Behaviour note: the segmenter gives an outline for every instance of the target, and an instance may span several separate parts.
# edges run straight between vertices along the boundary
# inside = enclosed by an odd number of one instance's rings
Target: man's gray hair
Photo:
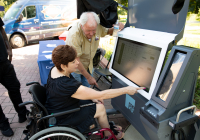
[[[80,19],[79,21],[82,26],[84,26],[88,20],[88,16],[89,18],[88,14],[91,13],[93,16],[97,24],[101,23],[100,22],[100,20],[97,14],[93,12],[85,12],[81,14]]]

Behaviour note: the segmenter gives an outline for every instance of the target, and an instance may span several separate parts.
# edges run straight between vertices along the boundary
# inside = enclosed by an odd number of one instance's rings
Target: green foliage
[[[0,17],[3,17],[4,15],[7,11],[12,5],[15,1],[18,1],[16,0],[3,0],[1,1],[0,1],[2,6],[4,6],[4,9],[5,11],[0,12]]]
[[[127,20],[127,15],[119,15],[119,22],[123,22],[121,23],[125,24]]]
[[[199,13],[200,14],[199,12],[200,6],[200,0],[190,0],[189,7],[188,13],[189,12],[197,14]],[[114,0],[117,2],[127,7],[128,7],[128,0]],[[118,14],[123,15],[127,14],[127,11],[121,8],[118,9]],[[200,15],[198,16],[200,17]]]
[[[196,21],[197,20],[200,20],[200,0],[190,0],[188,12],[188,16],[186,17],[189,17],[189,15],[195,13],[193,14],[198,14],[197,17]],[[127,15],[127,11],[124,9],[120,7],[118,7],[118,15]],[[128,0],[114,0],[117,2],[127,7],[128,7]],[[125,22],[124,20],[123,22]]]
[[[18,1],[16,0],[3,0],[3,1],[6,7],[7,6],[13,4],[11,3]]]
[[[0,17],[3,17],[4,13],[4,11],[0,11]],[[0,6],[4,6],[4,4],[2,0],[0,2]]]
[[[118,11],[118,15],[127,15],[127,10],[124,9],[118,6],[118,10],[116,11]],[[124,6],[128,7],[128,0],[115,0],[116,2]],[[120,18],[120,20],[121,20],[121,19]]]
[[[197,18],[196,19],[200,21],[200,7],[199,9],[199,13],[198,11]]]
[[[118,15],[127,15],[127,10],[124,9],[120,7],[118,9]]]
[[[108,61],[111,56],[112,52],[112,51],[108,51],[107,53],[106,51],[105,57]]]
[[[123,5],[124,6],[128,7],[128,0],[115,0],[116,2]]]
[[[200,0],[190,0],[189,6],[189,10],[187,11],[197,14],[199,12],[200,4]]]
[[[187,15],[187,21],[200,21],[200,9],[198,14],[191,13],[193,12],[188,12]]]
[[[106,53],[104,57],[105,57],[108,61],[113,51],[115,41],[115,37],[110,36],[110,37],[105,40],[99,42],[103,42],[99,44],[101,45],[100,46],[107,51],[106,52]]]
[[[200,0],[190,0],[189,6],[189,10],[188,11],[192,13],[198,14],[199,13],[200,5]],[[128,7],[128,0],[114,0],[117,2],[127,7]],[[118,10],[118,14],[123,15],[127,14],[126,13],[126,10],[125,10],[121,8],[119,9]]]
[[[199,69],[197,82],[196,85],[195,92],[194,99],[193,103],[198,107],[196,108],[200,108],[200,69]]]

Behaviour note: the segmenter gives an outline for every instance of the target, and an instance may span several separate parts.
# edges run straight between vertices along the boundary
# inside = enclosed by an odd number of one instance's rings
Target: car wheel
[[[10,42],[13,48],[19,48],[24,46],[25,44],[25,40],[23,36],[19,34],[16,34],[12,36],[10,40]]]

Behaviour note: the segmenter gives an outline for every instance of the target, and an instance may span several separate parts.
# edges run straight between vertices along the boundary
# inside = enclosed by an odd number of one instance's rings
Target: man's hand
[[[98,87],[98,84],[97,84],[95,79],[91,76],[88,78],[87,79],[88,83],[91,85],[96,85],[94,86]]]
[[[112,35],[113,33],[114,28],[113,27],[108,29],[108,33],[106,34]],[[117,24],[119,24],[119,28],[120,32],[124,27],[124,24],[120,22]],[[114,24],[113,25],[114,27]]]
[[[119,30],[122,30],[124,28],[124,24],[120,22],[119,23]]]
[[[95,79],[90,75],[84,67],[80,60],[79,56],[77,59],[79,63],[78,68],[78,69],[81,73],[87,80],[90,85],[94,85],[98,87],[98,84],[97,84]]]

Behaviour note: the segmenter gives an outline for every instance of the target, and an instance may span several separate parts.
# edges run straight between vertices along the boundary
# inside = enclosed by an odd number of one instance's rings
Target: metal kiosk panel
[[[172,134],[174,129],[180,131],[185,135],[186,139],[196,140],[198,139],[194,137],[199,134],[199,123],[198,116],[194,115],[196,108],[193,104],[193,101],[195,90],[196,83],[198,75],[198,72],[200,64],[200,50],[195,48],[191,48],[183,46],[174,46],[172,49],[167,61],[158,81],[152,97],[145,105],[145,106],[141,108],[140,113],[140,117],[143,124],[147,132],[151,139],[156,140],[162,139],[163,140],[168,140]]]

